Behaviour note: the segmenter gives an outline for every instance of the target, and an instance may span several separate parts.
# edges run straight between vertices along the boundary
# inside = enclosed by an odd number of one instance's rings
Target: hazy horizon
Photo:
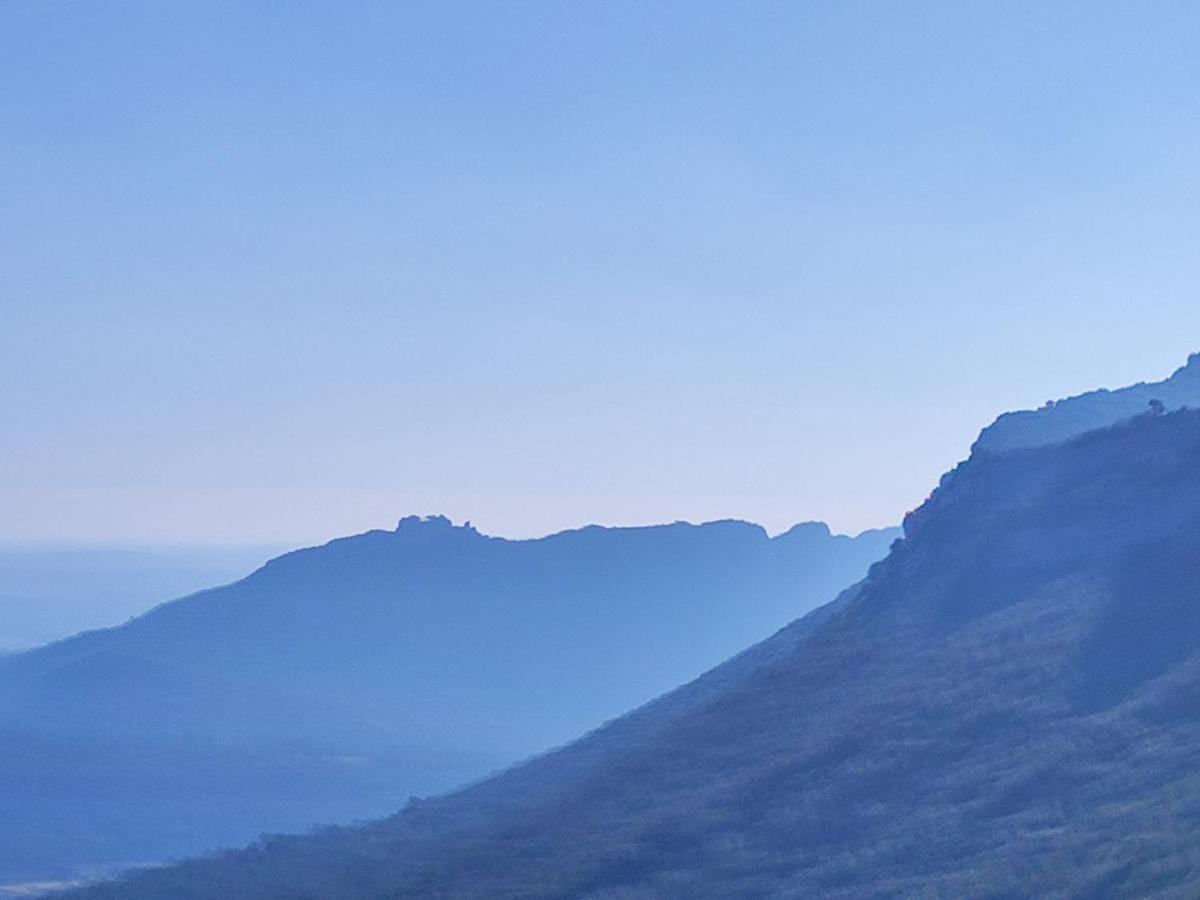
[[[0,542],[0,652],[28,649],[90,629],[115,626],[161,603],[242,578],[287,548],[276,545],[131,545],[30,542]]]

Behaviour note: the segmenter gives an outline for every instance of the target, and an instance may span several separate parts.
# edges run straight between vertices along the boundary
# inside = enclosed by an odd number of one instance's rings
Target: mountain
[[[1184,408],[1200,408],[1200,354],[1192,354],[1185,365],[1163,381],[1151,383],[1143,382],[1116,390],[1101,389],[1065,399],[1049,402],[1039,409],[1004,413],[981,433],[973,448],[973,452],[998,452],[1065,441],[1090,431],[1107,427],[1134,416],[1147,413],[1153,404],[1161,404],[1160,411],[1172,411]]]
[[[566,746],[457,793],[411,801],[401,812],[374,824],[260,841],[248,849],[148,872],[79,894],[91,898],[462,898],[997,897],[1193,897],[1200,893],[1200,777],[1194,759],[1200,736],[1200,411],[1136,418],[1063,444],[978,454],[958,466],[906,521],[906,536],[866,579],[836,600],[678,690]]]
[[[154,862],[253,839],[259,833],[384,815],[411,794],[445,790],[572,737],[691,678],[858,580],[898,535],[897,530],[834,537],[823,524],[809,522],[771,539],[760,526],[733,521],[640,528],[586,528],[526,542],[489,537],[439,517],[408,517],[393,532],[375,531],[278,557],[241,581],[167,603],[121,627],[97,631],[0,660],[0,883],[95,875],[134,863]]]

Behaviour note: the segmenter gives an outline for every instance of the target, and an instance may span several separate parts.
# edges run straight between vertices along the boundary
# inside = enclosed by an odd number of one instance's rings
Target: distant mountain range
[[[383,815],[414,794],[448,789],[575,736],[689,679],[832,597],[885,555],[899,529],[836,537],[821,523],[806,523],[772,539],[760,526],[734,521],[638,528],[591,527],[524,542],[489,537],[439,517],[408,517],[393,532],[375,531],[278,557],[241,581],[167,603],[120,627],[85,634],[0,661],[0,883],[102,874],[132,863],[161,861],[251,839],[260,833]]]
[[[1128,395],[1117,391],[1118,423],[1059,442],[1064,421],[1049,410],[1024,418],[1013,449],[1001,449],[997,430],[906,519],[906,538],[853,589],[702,677],[566,746],[457,793],[410,801],[401,812],[374,824],[261,841],[248,849],[141,874],[79,893],[90,898],[522,898],[937,897],[1193,897],[1200,894],[1200,778],[1195,763],[1200,721],[1200,411],[1125,415]]]

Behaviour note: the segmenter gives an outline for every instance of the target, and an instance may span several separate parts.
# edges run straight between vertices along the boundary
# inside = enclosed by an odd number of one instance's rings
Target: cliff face
[[[1039,409],[1005,413],[981,433],[972,452],[996,452],[1062,442],[1092,430],[1107,427],[1125,419],[1152,412],[1152,402],[1162,403],[1161,411],[1172,411],[1184,408],[1200,408],[1200,354],[1194,354],[1171,377],[1159,382],[1137,384],[1116,390],[1097,390],[1074,397],[1051,402]]]
[[[975,457],[954,471],[909,522],[909,536],[852,591],[707,675],[569,746],[459,793],[413,803],[393,818],[362,828],[268,841],[253,850],[147,873],[90,897],[454,897],[1007,896],[1194,896],[1200,889],[1200,780],[1194,766],[1200,715],[1200,412],[1182,412],[1134,421],[1060,445]]]

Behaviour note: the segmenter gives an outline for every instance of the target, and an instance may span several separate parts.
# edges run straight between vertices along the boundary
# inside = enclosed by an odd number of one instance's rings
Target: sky
[[[0,541],[306,543],[384,526],[409,513],[442,513],[490,533],[523,538],[581,525],[745,518],[774,530],[818,518],[844,533],[899,522],[996,414],[1089,389],[1165,377],[1200,346],[1200,14],[1196,3],[458,3],[80,2],[0,4]]]

